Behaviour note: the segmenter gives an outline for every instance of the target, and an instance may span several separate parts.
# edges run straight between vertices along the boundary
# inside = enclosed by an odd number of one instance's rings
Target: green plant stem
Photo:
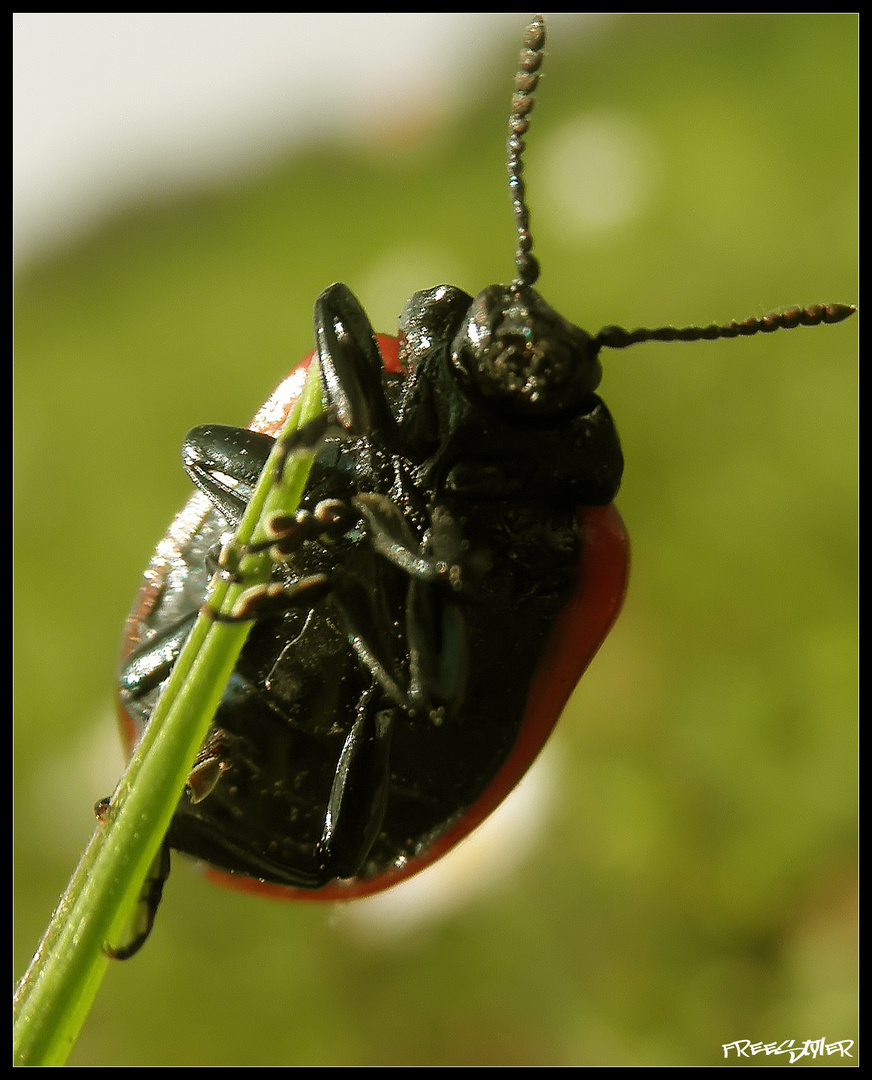
[[[17,1065],[63,1065],[92,1005],[108,963],[104,947],[118,942],[136,906],[147,875],[159,851],[193,763],[205,737],[251,624],[219,621],[200,614],[147,727],[112,798],[107,821],[97,829],[16,992],[14,1003],[14,1060]],[[292,513],[300,502],[313,455],[296,453],[289,461],[280,484],[275,481],[275,452],[262,474],[236,536],[241,548],[263,536],[259,521],[277,509]],[[246,586],[218,579],[207,604],[215,611],[228,612],[243,588],[267,579],[271,568],[268,554],[244,555],[239,569]],[[303,392],[279,440],[321,412],[321,386],[317,362],[312,362]]]

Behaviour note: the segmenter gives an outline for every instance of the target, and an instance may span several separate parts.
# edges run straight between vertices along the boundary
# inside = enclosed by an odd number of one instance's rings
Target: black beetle
[[[845,306],[815,307],[725,325],[628,331],[609,326],[594,337],[565,320],[539,296],[522,174],[522,152],[544,47],[544,24],[538,16],[527,29],[511,111],[508,168],[518,236],[515,280],[472,296],[445,285],[413,295],[400,320],[399,339],[376,338],[363,309],[344,284],[329,287],[315,304],[315,336],[325,388],[325,420],[300,433],[298,444],[320,447],[299,514],[275,524],[276,561],[271,590],[254,590],[241,616],[256,620],[167,835],[166,844],[260,888],[277,887],[291,896],[334,899],[376,892],[420,870],[470,832],[511,789],[541,749],[572,689],[618,614],[627,577],[627,538],[613,504],[624,464],[615,425],[596,391],[601,377],[599,350],[651,340],[701,340],[840,321],[854,310]],[[289,379],[249,429],[206,426],[189,433],[184,445],[185,468],[202,492],[184,510],[157,551],[127,627],[121,686],[123,716],[133,740],[142,731],[204,599],[218,552],[238,522],[273,444],[275,410],[286,411],[301,385]],[[147,936],[168,868],[166,852],[145,894],[145,929],[115,955],[131,955]]]

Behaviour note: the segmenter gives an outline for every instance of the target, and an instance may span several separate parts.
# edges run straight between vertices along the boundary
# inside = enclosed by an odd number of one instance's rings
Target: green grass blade
[[[249,630],[250,623],[219,622],[202,614],[194,627],[141,740],[112,799],[107,822],[98,827],[56,911],[15,996],[14,1054],[17,1065],[59,1065],[65,1062],[96,995],[108,962],[103,947],[118,942],[138,901],[142,885],[162,843],[190,771]],[[259,538],[261,520],[275,509],[292,512],[301,500],[313,455],[300,453],[289,460],[280,484],[275,483],[275,454],[264,469],[237,534],[238,544],[245,545]],[[268,578],[270,567],[269,555],[245,555],[239,567],[247,585],[218,580],[209,601],[212,610],[228,612],[243,588]],[[321,385],[317,363],[311,363],[307,384],[281,435],[285,436],[321,412]]]

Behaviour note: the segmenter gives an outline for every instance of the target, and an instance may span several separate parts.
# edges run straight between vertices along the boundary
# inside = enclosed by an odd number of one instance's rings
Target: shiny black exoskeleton
[[[168,838],[171,846],[229,870],[281,884],[314,889],[337,878],[372,877],[418,852],[468,807],[499,769],[517,735],[529,683],[543,643],[574,585],[578,559],[577,508],[611,503],[620,481],[622,460],[612,418],[594,391],[600,374],[591,338],[564,323],[529,286],[487,291],[476,299],[447,286],[413,296],[401,323],[405,373],[386,374],[365,315],[348,289],[336,284],[316,304],[316,332],[330,415],[343,432],[323,441],[301,509],[312,512],[332,500],[355,508],[342,534],[304,540],[273,576],[286,586],[279,611],[251,609],[258,616],[200,761],[220,763],[219,776],[202,799],[183,798]],[[159,681],[166,675],[206,594],[208,554],[237,523],[274,440],[245,429],[208,427],[193,431],[184,445],[186,468],[216,507],[185,551],[149,620],[157,632],[129,657],[122,680],[125,709],[140,724],[147,722]],[[301,601],[298,585],[326,578],[323,598]],[[547,363],[551,340],[566,362]]]

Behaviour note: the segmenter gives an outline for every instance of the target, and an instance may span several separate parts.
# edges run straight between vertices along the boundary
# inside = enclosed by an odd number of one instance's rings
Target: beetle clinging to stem
[[[275,559],[270,584],[248,589],[234,615],[254,623],[170,827],[159,868],[143,893],[142,929],[115,956],[131,956],[148,936],[168,868],[169,847],[201,859],[230,879],[298,899],[345,899],[380,891],[426,867],[471,831],[511,790],[544,744],[571,692],[619,612],[628,570],[627,538],[614,505],[624,463],[612,416],[596,392],[601,378],[600,351],[650,341],[693,341],[839,322],[855,310],[843,305],[815,306],[725,325],[631,330],[608,326],[593,336],[559,316],[540,296],[522,172],[524,145],[544,51],[545,25],[538,15],[525,32],[510,115],[508,173],[517,234],[514,280],[471,295],[445,284],[412,295],[401,317],[398,338],[375,337],[364,310],[346,286],[335,283],[315,301],[315,339],[325,390],[325,417],[299,430],[285,449],[318,449],[299,511],[272,520],[269,547]],[[127,626],[121,681],[122,717],[134,740],[142,732],[204,600],[216,558],[243,514],[279,429],[264,413],[249,428],[195,427],[183,444],[185,468],[202,494],[182,512],[158,550]],[[282,385],[271,400],[287,412],[294,394]]]

